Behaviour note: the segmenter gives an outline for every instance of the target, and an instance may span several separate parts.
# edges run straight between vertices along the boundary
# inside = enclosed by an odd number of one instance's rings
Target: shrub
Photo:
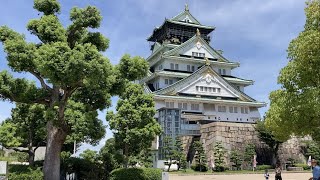
[[[261,170],[272,169],[272,166],[270,165],[257,165],[256,170]]]
[[[215,172],[222,172],[227,170],[226,167],[222,166],[216,166],[214,169]]]
[[[310,170],[311,167],[306,164],[295,164],[292,166],[297,167],[301,167],[305,170]]]
[[[76,173],[78,179],[105,179],[106,175],[105,172],[103,168],[103,164],[98,161],[94,162],[92,162],[88,160],[80,158],[76,158],[73,157],[69,158],[68,158],[62,161],[61,166],[61,171],[63,174],[66,173]]]
[[[126,168],[128,169],[122,168],[118,168],[120,169],[116,169],[111,172],[111,180],[161,180],[162,178],[161,170],[160,169],[148,168]]]
[[[0,157],[4,157],[5,153],[5,151],[1,149],[0,150]]]
[[[43,178],[43,174],[41,170],[40,169],[32,170],[31,168],[27,168],[29,169],[27,170],[22,171],[22,174],[21,172],[17,172],[11,173],[9,175],[9,179],[20,180],[42,180]]]
[[[9,154],[13,157],[16,157],[19,162],[27,162],[28,160],[28,154],[23,152],[13,152]]]
[[[22,173],[21,174],[25,173],[29,173],[31,170],[29,166],[28,165],[14,164],[9,164],[8,167],[10,169],[8,169],[10,173],[14,173],[18,174]]]
[[[204,172],[208,171],[208,167],[205,165],[201,165],[201,166],[198,164],[196,165],[192,165],[191,168],[192,170],[197,171]],[[201,171],[200,168],[200,166],[201,167]]]

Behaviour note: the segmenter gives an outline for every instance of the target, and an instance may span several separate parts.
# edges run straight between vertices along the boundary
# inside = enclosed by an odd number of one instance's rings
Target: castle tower
[[[190,13],[188,6],[186,6],[184,11],[171,19],[166,19],[161,26],[154,29],[151,36],[147,40],[152,43],[151,50],[151,54],[146,60],[149,62],[150,68],[147,76],[139,82],[144,85],[145,92],[154,94],[157,112],[156,117],[162,128],[163,134],[158,139],[155,146],[157,150],[155,167],[160,167],[164,160],[162,146],[163,148],[163,136],[170,136],[173,140],[178,136],[186,136],[201,137],[200,129],[202,125],[217,122],[246,123],[255,123],[260,117],[258,108],[265,106],[265,103],[256,101],[245,93],[245,87],[253,84],[253,80],[248,80],[233,76],[232,73],[233,69],[239,67],[239,63],[230,61],[223,56],[221,51],[215,49],[210,46],[210,38],[209,34],[216,28],[203,25]]]

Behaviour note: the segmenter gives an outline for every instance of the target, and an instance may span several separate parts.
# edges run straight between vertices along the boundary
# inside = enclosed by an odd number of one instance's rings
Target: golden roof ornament
[[[188,4],[185,4],[185,11],[189,11],[189,9]]]
[[[205,58],[205,65],[210,66],[210,64],[211,64],[209,59],[206,57]]]
[[[198,28],[197,27],[196,34],[198,36],[202,35],[201,34]]]

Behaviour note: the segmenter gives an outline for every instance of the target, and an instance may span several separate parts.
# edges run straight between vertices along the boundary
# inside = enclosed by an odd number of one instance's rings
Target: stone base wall
[[[182,144],[183,144],[183,148],[185,152],[185,154],[188,154],[189,149],[192,144],[192,142],[193,136],[181,136]]]
[[[254,128],[255,124],[243,123],[214,122],[209,124],[201,125],[201,137],[200,139],[204,146],[205,151],[208,158],[208,163],[213,157],[213,153],[212,149],[216,142],[222,142],[223,147],[227,150],[225,155],[225,159],[228,166],[229,164],[229,155],[230,151],[234,149],[243,150],[246,144],[251,143],[262,146],[267,146],[259,140],[258,135]],[[282,145],[278,153],[281,160],[285,162],[289,157],[303,162],[304,158],[302,154],[300,146],[303,140],[308,140],[305,138],[296,138],[294,137],[286,142],[282,144]]]
[[[308,136],[306,137],[301,138],[297,137],[293,137],[287,141],[282,144],[280,148],[278,153],[279,155],[279,159],[283,162],[287,161],[287,159],[291,158],[300,163],[305,163],[306,161],[306,157],[303,155],[304,151],[301,147],[301,146],[305,145],[306,140],[307,141],[311,141],[312,139],[312,138]]]

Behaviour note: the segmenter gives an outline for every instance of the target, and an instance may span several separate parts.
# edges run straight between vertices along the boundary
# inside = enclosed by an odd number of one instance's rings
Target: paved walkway
[[[170,174],[170,176],[169,180],[264,180],[264,178],[263,174],[247,174],[227,175],[184,175]],[[283,173],[282,176],[283,180],[307,180],[311,177],[311,173]],[[270,180],[274,180],[274,174],[270,174]]]

